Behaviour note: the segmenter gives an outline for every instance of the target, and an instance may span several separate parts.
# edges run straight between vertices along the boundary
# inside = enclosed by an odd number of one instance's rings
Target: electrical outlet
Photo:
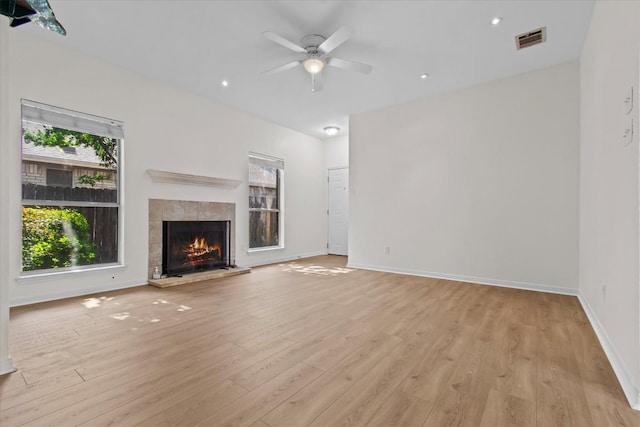
[[[388,246],[386,246],[384,250],[384,253],[387,255],[391,254],[390,253],[390,247]]]
[[[604,301],[606,301],[607,291],[607,286],[608,285],[604,284],[602,286],[602,296]]]

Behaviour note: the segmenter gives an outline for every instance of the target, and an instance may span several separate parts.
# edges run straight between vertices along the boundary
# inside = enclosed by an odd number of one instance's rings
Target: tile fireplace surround
[[[155,266],[162,266],[162,221],[195,221],[199,220],[206,221],[231,221],[230,234],[230,246],[229,250],[231,262],[235,261],[235,203],[206,202],[156,199],[149,199],[149,246],[148,269],[148,276],[150,279]]]

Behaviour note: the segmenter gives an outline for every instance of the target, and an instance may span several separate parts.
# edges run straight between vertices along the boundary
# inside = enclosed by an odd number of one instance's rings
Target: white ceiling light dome
[[[305,70],[311,74],[316,74],[320,72],[321,72],[324,67],[325,63],[321,58],[313,57],[304,60],[303,63]]]
[[[340,130],[340,128],[336,126],[329,126],[324,128],[325,133],[329,136],[335,136]]]

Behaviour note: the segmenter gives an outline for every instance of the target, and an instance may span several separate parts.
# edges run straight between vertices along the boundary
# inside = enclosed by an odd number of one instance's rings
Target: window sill
[[[127,267],[123,264],[108,264],[100,266],[83,268],[73,270],[55,271],[50,271],[42,273],[25,273],[15,280],[19,285],[27,284],[40,283],[59,278],[75,274],[82,274],[99,272],[104,271],[122,270]]]
[[[247,251],[248,254],[264,252],[267,252],[280,250],[284,250],[286,248],[283,246],[271,246],[269,247],[265,247],[249,249]]]

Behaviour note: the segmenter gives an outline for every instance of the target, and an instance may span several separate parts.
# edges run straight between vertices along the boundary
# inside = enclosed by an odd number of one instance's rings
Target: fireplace
[[[180,275],[186,273],[230,267],[230,234],[231,221],[162,221],[163,246],[162,263],[162,273],[168,276]]]

